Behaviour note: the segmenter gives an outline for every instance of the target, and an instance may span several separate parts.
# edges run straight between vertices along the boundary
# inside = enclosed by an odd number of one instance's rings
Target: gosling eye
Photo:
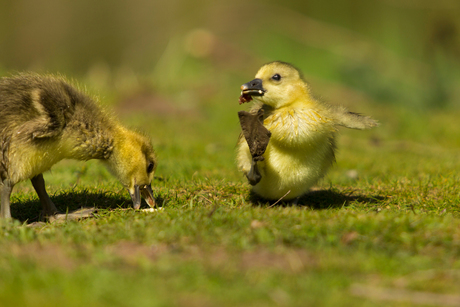
[[[154,168],[154,164],[153,162],[149,162],[148,166],[147,167],[147,173],[151,173],[152,172]]]
[[[278,74],[276,74],[272,76],[271,79],[276,81],[280,81],[281,80],[281,76]]]

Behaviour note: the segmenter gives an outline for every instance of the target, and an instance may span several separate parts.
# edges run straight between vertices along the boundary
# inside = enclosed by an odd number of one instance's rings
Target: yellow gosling
[[[22,74],[17,76],[0,78],[0,170],[1,218],[10,218],[10,195],[15,184],[30,178],[42,204],[45,216],[52,216],[58,211],[46,192],[42,173],[48,170],[56,163],[63,159],[89,160],[96,159],[103,161],[129,192],[132,199],[134,208],[139,209],[142,195],[151,207],[155,205],[152,193],[151,184],[156,166],[156,157],[150,141],[146,136],[127,129],[101,109],[91,98],[67,83],[63,78],[51,76],[42,76],[34,74]]]
[[[244,137],[240,136],[237,146],[237,166],[248,178],[254,193],[267,200],[277,200],[284,196],[286,200],[295,199],[305,194],[324,175],[335,160],[335,136],[338,126],[356,129],[368,129],[376,126],[377,122],[369,117],[350,112],[346,108],[327,105],[313,98],[308,85],[303,79],[300,72],[290,64],[277,61],[262,66],[253,80],[241,86],[242,93],[239,104],[253,100],[256,102],[249,112],[256,115],[261,108],[264,112],[263,125],[272,133],[263,157],[263,161],[257,162],[260,175],[256,183],[253,179],[252,158],[247,142]]]

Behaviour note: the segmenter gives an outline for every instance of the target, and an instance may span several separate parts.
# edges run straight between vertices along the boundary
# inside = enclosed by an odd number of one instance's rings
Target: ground
[[[62,161],[44,176],[50,195],[58,208],[64,211],[85,207],[96,207],[98,211],[94,218],[64,223],[37,223],[40,204],[29,182],[18,184],[12,196],[12,214],[15,221],[0,221],[0,300],[3,306],[82,306],[294,306],[407,306],[414,305],[453,306],[459,304],[460,266],[459,180],[460,154],[458,111],[446,110],[414,112],[391,105],[368,103],[357,95],[338,88],[328,98],[348,96],[349,108],[377,118],[382,126],[370,131],[339,130],[337,162],[326,178],[296,204],[281,202],[274,205],[251,196],[249,185],[235,167],[235,144],[239,133],[237,92],[232,99],[174,99],[146,90],[124,97],[113,107],[123,122],[150,135],[159,159],[153,186],[159,210],[154,212],[132,210],[129,195],[97,161],[81,162]],[[185,98],[198,94],[183,93]]]

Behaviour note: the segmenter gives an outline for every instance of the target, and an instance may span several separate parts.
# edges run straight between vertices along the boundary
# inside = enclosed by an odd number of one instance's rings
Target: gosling
[[[44,216],[54,216],[58,211],[46,192],[42,173],[48,170],[61,159],[71,159],[82,160],[99,159],[107,166],[129,192],[135,209],[141,206],[141,194],[152,208],[155,204],[151,184],[156,166],[156,157],[150,141],[146,136],[127,129],[107,114],[88,96],[67,83],[62,77],[22,74],[12,77],[0,78],[0,170],[1,218],[11,218],[10,207],[10,195],[15,184],[29,178],[42,204]]]
[[[350,112],[343,107],[336,107],[324,104],[312,97],[309,87],[298,70],[290,64],[284,62],[276,61],[262,66],[253,80],[241,86],[240,104],[254,100],[255,104],[249,112],[255,119],[263,114],[261,123],[268,131],[269,140],[262,156],[258,157],[251,155],[251,151],[245,138],[241,134],[237,144],[237,168],[246,175],[254,193],[262,198],[269,200],[297,200],[308,191],[324,175],[335,160],[335,136],[338,125],[354,129],[368,129],[374,127],[379,123],[369,117]]]

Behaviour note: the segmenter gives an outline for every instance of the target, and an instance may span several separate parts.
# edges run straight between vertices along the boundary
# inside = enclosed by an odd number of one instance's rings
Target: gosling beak
[[[142,196],[150,207],[154,207],[155,206],[155,202],[151,185],[143,185],[145,186],[134,185],[134,190],[132,193],[129,189],[129,192],[133,202],[133,208],[137,210],[138,209],[140,208],[141,204],[141,194],[143,195]]]
[[[155,208],[155,200],[153,196],[153,192],[151,186],[152,185],[145,185],[143,189],[141,189],[141,192],[142,196],[146,201],[149,206],[153,208],[154,206]]]
[[[249,102],[252,100],[252,96],[262,96],[264,95],[266,91],[263,87],[262,84],[262,80],[257,78],[249,82],[244,84],[240,87],[241,91],[241,95],[239,99],[239,104],[246,103],[244,102]]]

